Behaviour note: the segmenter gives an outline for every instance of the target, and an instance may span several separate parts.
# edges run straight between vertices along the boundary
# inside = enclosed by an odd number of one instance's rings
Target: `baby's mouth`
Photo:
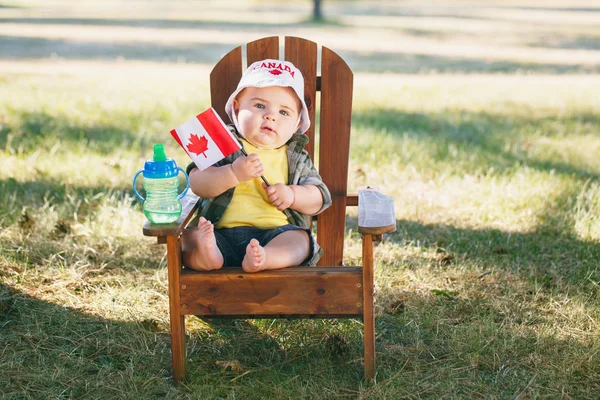
[[[275,133],[275,130],[269,126],[265,125],[263,126],[261,126],[261,130],[266,131],[270,133]]]

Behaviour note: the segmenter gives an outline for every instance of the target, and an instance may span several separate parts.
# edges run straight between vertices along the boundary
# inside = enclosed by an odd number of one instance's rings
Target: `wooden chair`
[[[375,371],[375,344],[373,296],[373,242],[384,233],[394,231],[395,224],[382,227],[358,227],[362,237],[362,266],[342,266],[346,211],[346,206],[360,206],[357,195],[347,195],[347,189],[353,82],[353,74],[347,65],[336,53],[325,47],[321,50],[321,76],[317,75],[317,44],[311,41],[293,37],[284,37],[284,54],[280,57],[279,37],[269,37],[246,44],[247,65],[265,58],[289,60],[303,72],[305,80],[305,99],[312,123],[307,135],[310,139],[308,150],[313,157],[315,133],[315,107],[318,101],[317,92],[321,91],[320,100],[319,171],[332,195],[333,205],[317,217],[317,240],[325,252],[317,267],[300,267],[249,274],[243,272],[241,268],[226,268],[209,272],[199,272],[182,268],[180,234],[192,217],[197,206],[195,201],[184,202],[184,211],[176,224],[164,225],[144,224],[143,235],[158,237],[158,242],[167,244],[173,379],[178,382],[184,379],[186,369],[185,316],[252,318],[362,318],[364,322],[364,372],[367,380],[373,380]],[[229,121],[224,109],[227,98],[235,89],[244,69],[241,47],[237,47],[222,58],[210,73],[212,106],[219,112],[224,121]]]

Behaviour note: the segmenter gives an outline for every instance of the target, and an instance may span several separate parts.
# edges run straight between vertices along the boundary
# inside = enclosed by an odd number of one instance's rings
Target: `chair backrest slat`
[[[336,266],[342,264],[344,239],[351,114],[352,109],[353,73],[347,65],[337,54],[322,46],[321,65],[321,87],[320,108],[319,159],[318,166],[319,172],[332,194],[333,205],[318,216],[317,239],[324,251],[323,256],[319,262],[320,266]],[[305,81],[305,98],[311,120],[311,129],[307,132],[310,142],[307,149],[314,160],[317,95],[317,83],[319,79],[317,75],[317,44],[311,41],[294,37],[285,37],[285,53],[283,57],[279,57],[279,37],[268,37],[246,44],[247,65],[266,58],[278,59],[282,58],[291,62],[302,71]],[[242,50],[239,46],[223,57],[210,74],[211,96],[211,103],[226,123],[231,122],[223,109],[229,96],[236,88],[243,71]]]
[[[260,61],[266,59],[279,59],[279,37],[274,36],[272,37],[263,38],[252,42],[247,43],[247,64],[248,66],[257,61]]]
[[[325,251],[318,265],[342,265],[344,240],[350,135],[352,106],[353,82],[353,73],[343,59],[323,45],[322,49],[321,68],[320,134],[319,163],[319,172],[331,192],[333,202],[332,206],[321,214],[318,219],[318,241]]]
[[[306,133],[309,139],[309,143],[307,149],[311,157],[314,161],[314,149],[315,127],[316,122],[315,117],[316,95],[317,88],[316,84],[317,80],[317,44],[311,41],[295,37],[285,37],[285,60],[292,62],[298,68],[302,71],[305,82],[305,88],[304,99],[308,108],[311,125],[309,129]]]
[[[229,97],[235,90],[242,75],[242,51],[241,46],[234,49],[224,56],[214,67],[210,74],[211,105],[221,117],[226,124],[231,122],[225,111],[225,105]]]

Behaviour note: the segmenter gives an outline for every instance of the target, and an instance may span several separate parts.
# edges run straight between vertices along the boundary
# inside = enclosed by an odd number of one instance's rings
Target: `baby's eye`
[[[255,106],[255,107],[260,109],[264,109],[266,107],[261,103],[257,103]]]
[[[280,110],[280,114],[285,116],[289,116],[290,115],[287,111],[283,110]]]

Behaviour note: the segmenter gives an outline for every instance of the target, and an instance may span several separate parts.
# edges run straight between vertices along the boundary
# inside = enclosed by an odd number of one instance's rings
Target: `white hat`
[[[239,130],[236,116],[233,107],[233,102],[236,97],[244,88],[251,87],[255,87],[259,88],[276,86],[285,87],[291,87],[301,101],[302,109],[300,113],[301,123],[298,130],[299,133],[304,133],[310,128],[310,121],[307,107],[304,100],[304,79],[300,70],[295,67],[292,63],[280,60],[266,59],[252,64],[244,73],[236,89],[229,98],[225,106],[225,110],[231,120]]]

